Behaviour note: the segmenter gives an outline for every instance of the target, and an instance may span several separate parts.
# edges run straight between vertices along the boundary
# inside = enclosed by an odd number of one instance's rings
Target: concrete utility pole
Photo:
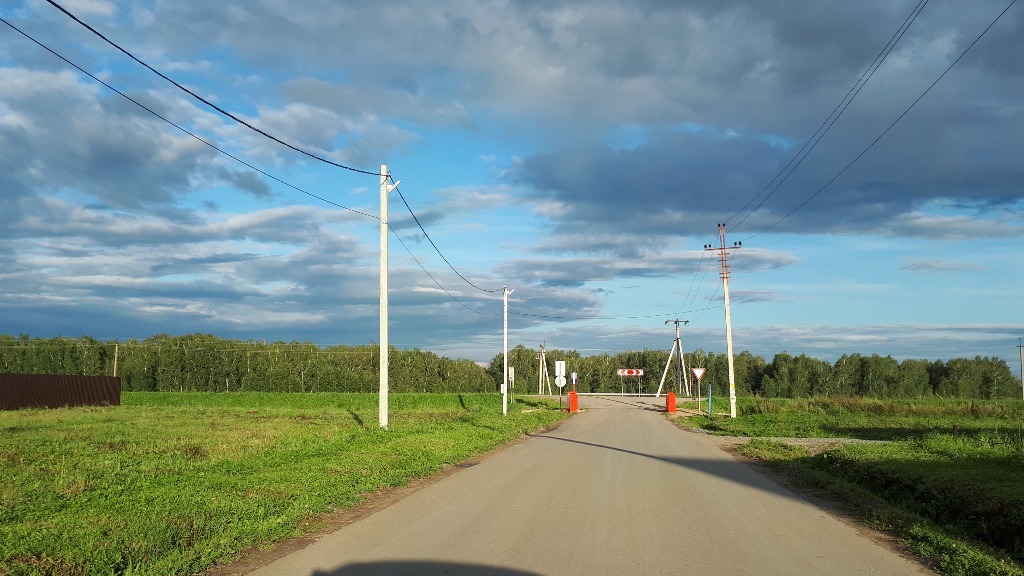
[[[503,368],[502,395],[503,404],[502,405],[502,414],[507,416],[508,408],[509,375],[508,356],[508,296],[515,290],[509,290],[506,285],[503,289],[504,311],[504,325]]]
[[[1022,398],[1024,398],[1024,344],[1021,343],[1024,341],[1024,338],[1018,338],[1019,342],[1018,347],[1021,366],[1020,367],[1021,372],[1022,392]]]
[[[705,250],[719,251],[720,269],[720,274],[723,281],[724,302],[727,338],[728,368],[730,399],[730,414],[732,418],[737,417],[735,387],[735,376],[733,352],[729,287],[729,261],[727,250],[742,248],[742,242],[734,242],[733,246],[726,248],[725,243],[725,224],[721,222],[718,226],[720,243],[718,248],[709,244],[705,244]]]
[[[379,327],[380,340],[379,369],[379,426],[386,430],[388,426],[388,379],[389,361],[388,354],[389,350],[388,335],[388,239],[389,235],[388,218],[388,194],[400,185],[397,181],[389,187],[387,166],[382,164],[380,168],[380,268],[379,274],[380,280],[379,308],[380,312]]]

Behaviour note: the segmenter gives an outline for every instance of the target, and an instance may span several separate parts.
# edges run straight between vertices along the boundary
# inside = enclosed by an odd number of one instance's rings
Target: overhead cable
[[[785,215],[760,231],[744,239],[744,242],[760,235],[770,230],[796,212],[819,195],[856,163],[913,109],[964,57],[1018,0],[1012,0],[991,22],[960,54],[905,110],[850,162],[815,192]]]
[[[759,209],[797,169],[825,135],[838,120],[875,73],[930,0],[920,0],[899,28],[842,99],[797,152],[777,174],[753,197],[741,208],[723,222],[727,222],[741,213],[764,193],[768,192],[740,221],[731,226],[730,231],[734,230]]]
[[[505,288],[493,289],[485,289],[475,284],[458,271],[444,255],[437,246],[426,231],[402,194],[400,189],[396,188],[399,196],[415,222],[427,240],[452,271],[467,284],[480,291],[490,293],[501,292]],[[387,177],[391,179],[390,173]]]
[[[453,300],[468,310],[477,314],[491,316],[496,316],[499,314],[479,311],[469,306],[454,295],[437,281],[435,277],[428,271],[414,254],[402,238],[389,222],[388,227],[420,268],[434,283],[440,289],[448,295]]]
[[[183,127],[179,125],[86,70],[1,17],[0,21],[50,53],[140,108],[166,123],[216,151],[257,172],[268,178],[308,196],[330,205],[364,216],[379,220],[378,216],[342,205],[307,191],[268,173],[232,154]]]
[[[113,47],[144,67],[217,112],[247,128],[294,151],[323,163],[357,173],[376,176],[380,173],[359,169],[338,163],[293,145],[249,123],[194,92],[151,66],[134,55],[73,14],[53,0],[46,1],[59,10]]]

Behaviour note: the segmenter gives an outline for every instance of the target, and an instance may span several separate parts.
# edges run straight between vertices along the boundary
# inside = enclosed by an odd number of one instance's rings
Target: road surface
[[[255,576],[467,575],[523,576],[532,575],[810,575],[819,576],[860,574],[893,575],[933,574],[875,541],[869,532],[838,519],[719,449],[713,439],[675,428],[663,415],[664,400],[627,397],[580,398],[582,411],[555,430],[523,441],[425,488],[388,507],[250,573]]]

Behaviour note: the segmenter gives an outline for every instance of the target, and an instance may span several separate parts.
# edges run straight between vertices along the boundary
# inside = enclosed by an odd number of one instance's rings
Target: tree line
[[[309,342],[275,342],[230,340],[202,333],[182,336],[157,335],[141,340],[102,342],[89,337],[44,339],[0,334],[0,373],[110,375],[119,375],[124,391],[164,391],[375,392],[379,385],[379,346],[371,345],[321,347]],[[1003,359],[981,357],[931,361],[912,359],[898,361],[891,356],[846,354],[833,363],[800,354],[779,353],[769,362],[744,350],[733,358],[737,394],[777,397],[850,396],[897,398],[933,396],[983,399],[1020,398],[1021,386]],[[575,350],[551,350],[546,353],[547,370],[551,377],[551,391],[558,392],[553,379],[556,360],[566,360],[568,372],[578,373],[577,389],[582,392],[617,393],[654,393],[665,374],[665,392],[677,389],[676,361],[666,371],[668,351],[646,350],[583,357]],[[475,392],[498,391],[503,377],[503,354],[496,355],[485,369],[470,360],[446,358],[427,351],[390,349],[389,388],[396,392]],[[538,351],[519,345],[509,351],[509,365],[514,368],[514,391],[518,394],[548,393],[548,382],[539,383],[540,369]],[[695,386],[689,367],[705,367],[701,395],[711,386],[713,395],[728,394],[728,356],[699,350],[685,354],[686,375]],[[643,369],[643,377],[619,377],[616,372],[619,368]]]
[[[123,391],[228,391],[301,392],[374,392],[379,388],[379,345],[321,347],[309,342],[274,342],[229,340],[206,334],[193,334],[184,336],[157,335],[141,340],[102,342],[89,337],[46,339],[0,335],[0,373],[114,375],[121,376]],[[396,392],[480,392],[494,390],[495,383],[482,367],[469,360],[441,357],[431,352],[390,348],[389,353],[389,389]]]
[[[932,396],[982,399],[1021,398],[1021,385],[1003,359],[977,356],[973,359],[957,358],[948,361],[909,359],[898,361],[891,356],[844,354],[834,363],[800,354],[796,356],[783,352],[775,355],[771,362],[745,351],[734,356],[735,386],[738,395],[775,397],[860,396],[878,398],[904,398]],[[567,372],[577,372],[577,391],[602,393],[629,392],[655,393],[665,374],[664,392],[677,389],[676,363],[674,359],[665,373],[670,354],[666,351],[644,350],[583,357],[576,351],[552,350],[545,354],[554,393],[554,361],[567,361]],[[705,367],[701,393],[705,395],[710,384],[714,395],[728,395],[728,355],[698,350],[685,354],[687,373],[693,387],[691,367]],[[514,385],[516,393],[537,393],[540,374],[539,352],[521,345],[509,351],[509,365],[514,367]],[[503,377],[503,354],[498,354],[486,369],[499,384]],[[615,373],[622,368],[644,370],[643,377],[620,377]]]

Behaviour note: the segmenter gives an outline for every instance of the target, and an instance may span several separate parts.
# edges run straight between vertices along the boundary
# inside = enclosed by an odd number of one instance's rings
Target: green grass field
[[[907,400],[829,399],[792,400],[743,398],[738,418],[697,416],[689,419],[689,424],[719,434],[756,437],[740,450],[787,473],[797,484],[824,493],[873,526],[896,535],[941,573],[965,576],[979,574],[1024,575],[1024,401]],[[879,442],[835,446],[822,452],[779,440],[765,438],[854,438]]]
[[[376,394],[125,393],[122,406],[0,412],[0,575],[191,574],[230,558],[247,546],[268,544],[308,530],[318,515],[357,503],[366,494],[430,474],[563,418],[555,403],[530,400],[512,405],[507,416],[501,416],[501,397],[493,394],[397,394],[390,397],[389,431],[379,430]]]

